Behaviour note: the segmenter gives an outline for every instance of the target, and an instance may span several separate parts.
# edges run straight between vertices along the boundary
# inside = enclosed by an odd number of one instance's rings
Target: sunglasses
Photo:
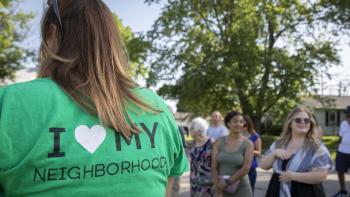
[[[61,38],[63,38],[63,28],[61,19],[59,11],[60,5],[59,0],[48,0],[47,3],[48,5],[53,7],[54,14],[56,18],[57,19],[61,34]]]
[[[299,124],[304,123],[304,124],[308,124],[312,121],[311,120],[310,118],[296,118],[294,119],[295,123]]]

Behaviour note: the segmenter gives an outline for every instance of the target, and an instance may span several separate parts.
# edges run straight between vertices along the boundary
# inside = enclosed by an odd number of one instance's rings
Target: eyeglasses
[[[63,38],[63,28],[60,15],[59,11],[59,7],[60,5],[59,0],[48,0],[47,3],[48,5],[53,7],[54,14],[58,22],[61,33],[61,38]]]
[[[311,120],[310,118],[296,118],[294,119],[295,123],[299,124],[303,123],[308,124],[312,121]]]

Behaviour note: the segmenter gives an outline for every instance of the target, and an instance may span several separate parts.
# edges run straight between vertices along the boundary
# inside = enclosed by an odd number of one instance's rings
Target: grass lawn
[[[335,160],[335,157],[338,146],[339,137],[337,136],[325,136],[322,138],[324,143],[327,147],[329,150],[330,151],[332,160]]]

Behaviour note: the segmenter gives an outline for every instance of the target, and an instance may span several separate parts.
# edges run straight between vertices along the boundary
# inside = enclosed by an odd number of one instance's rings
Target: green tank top
[[[221,137],[219,144],[219,151],[218,153],[217,160],[219,171],[219,175],[231,175],[233,174],[241,168],[244,162],[245,153],[247,145],[247,140],[244,140],[235,151],[228,151],[225,146],[225,141],[227,138],[226,136],[222,138]]]

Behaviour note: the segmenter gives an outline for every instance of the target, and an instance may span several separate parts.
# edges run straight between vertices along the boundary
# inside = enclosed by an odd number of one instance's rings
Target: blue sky
[[[131,27],[134,32],[145,31],[150,29],[154,21],[159,16],[160,12],[160,6],[156,5],[149,6],[143,2],[145,0],[103,0],[111,10],[111,11],[119,16],[122,20],[123,24]],[[47,0],[23,0],[23,3],[19,3],[19,9],[25,12],[34,12],[36,15],[33,21],[31,21],[30,26],[31,27],[29,36],[26,40],[24,44],[25,46],[37,49],[39,47],[40,39],[40,20],[42,15],[44,2]]]
[[[161,7],[157,5],[148,6],[148,5],[144,3],[144,0],[103,0],[111,10],[121,18],[124,25],[130,26],[134,32],[146,31],[150,29],[153,23],[158,17],[161,11]],[[350,39],[344,39],[344,41],[340,44],[339,48],[341,49],[340,54],[342,62],[342,66],[335,67],[330,69],[330,73],[334,75],[334,79],[330,81],[327,80],[325,86],[326,84],[327,90],[323,93],[328,94],[337,94],[337,85],[340,81],[344,81],[349,87],[347,93],[350,94],[350,46],[349,48]],[[40,19],[42,14],[43,8],[43,4],[47,0],[23,0],[23,3],[20,3],[19,8],[20,9],[26,12],[32,12],[36,13],[36,17],[31,23],[30,27],[31,27],[29,36],[23,44],[26,47],[38,49],[40,41]]]

